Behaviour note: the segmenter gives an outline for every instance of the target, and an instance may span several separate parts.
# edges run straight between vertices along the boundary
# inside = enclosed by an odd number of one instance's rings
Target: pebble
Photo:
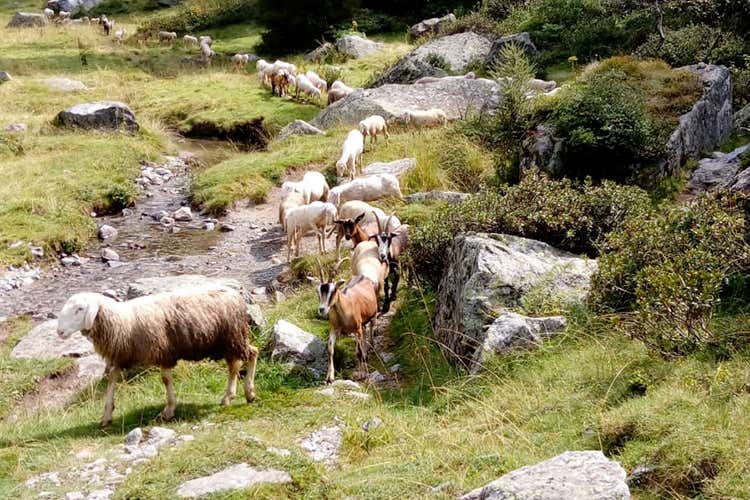
[[[224,223],[220,223],[219,226],[219,230],[222,232],[230,232],[235,231],[235,227],[232,225]]]
[[[204,229],[208,231],[213,231],[215,228],[215,224],[212,222],[206,222],[204,225]]]
[[[110,240],[116,238],[118,233],[117,229],[109,225],[105,224],[100,226],[98,232],[98,236],[101,240],[105,241]]]
[[[399,364],[393,364],[389,369],[390,373],[397,373],[401,371],[401,365]]]
[[[160,218],[159,221],[162,225],[167,226],[171,226],[175,223],[175,219],[171,217],[166,216]]]
[[[110,248],[101,248],[101,256],[102,260],[106,262],[113,261],[119,261],[120,257],[117,252]]]
[[[32,246],[30,249],[31,255],[36,258],[40,258],[44,257],[44,251],[42,247],[38,247]]]
[[[366,421],[362,426],[362,428],[365,432],[369,432],[372,429],[379,428],[382,424],[382,420],[378,417],[376,416],[371,419]]]
[[[190,207],[184,206],[173,212],[172,217],[175,221],[185,222],[192,221],[193,217]]]

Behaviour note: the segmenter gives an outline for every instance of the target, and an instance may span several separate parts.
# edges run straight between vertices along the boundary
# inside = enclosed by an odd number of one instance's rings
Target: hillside
[[[498,498],[750,498],[750,353],[748,349],[750,250],[747,222],[750,169],[750,13],[742,2],[629,2],[527,0],[471,2],[342,2],[334,12],[328,2],[106,0],[66,15],[57,2],[46,15],[37,2],[0,0],[0,261],[0,498],[104,499],[109,498],[484,498],[492,481]],[[329,232],[322,256],[312,230],[301,239],[301,254],[287,261],[289,227],[280,225],[280,203],[295,198],[283,184],[320,171],[332,189],[327,200],[359,200],[367,195],[347,192],[341,169],[342,145],[362,118],[382,114],[389,133],[364,139],[363,173],[393,172],[403,195],[372,196],[368,203],[408,225],[409,243],[392,269],[400,270],[398,296],[387,312],[375,316],[366,372],[360,369],[356,339],[341,333],[333,355],[335,383],[325,384],[330,319],[321,319],[317,281],[336,267],[327,289],[352,275],[352,262],[337,262],[336,237]],[[254,402],[246,405],[244,387],[228,406],[219,406],[228,378],[224,361],[180,361],[172,371],[177,402],[174,419],[161,418],[167,377],[158,367],[126,366],[116,386],[112,424],[100,427],[108,382],[98,340],[76,333],[62,340],[58,318],[67,299],[78,292],[100,292],[106,305],[160,292],[193,294],[195,285],[239,290],[251,315],[246,339],[259,349]],[[325,92],[273,92],[285,76],[275,64],[266,81],[258,59],[294,63],[297,79],[309,69],[326,80]],[[211,311],[180,308],[167,327],[173,336],[186,317],[201,317],[201,335],[209,335]],[[331,103],[333,80],[340,80],[354,90]],[[417,109],[440,111],[423,129]],[[347,237],[341,255],[357,260]]]

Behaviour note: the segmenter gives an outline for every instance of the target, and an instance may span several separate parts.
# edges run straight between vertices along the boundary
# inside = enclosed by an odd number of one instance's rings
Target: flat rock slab
[[[4,71],[0,71],[0,83],[5,83],[3,82],[11,81],[12,79],[11,75],[8,72]]]
[[[278,140],[282,140],[294,135],[321,135],[325,133],[316,127],[303,120],[297,119],[281,130],[277,138]]]
[[[731,187],[736,183],[741,166],[740,163],[740,156],[750,148],[750,144],[738,148],[731,152],[715,158],[708,158],[700,160],[698,168],[694,172],[692,177],[688,184],[688,188],[691,192],[696,193]]]
[[[501,102],[500,87],[497,82],[485,79],[446,78],[419,85],[388,84],[375,88],[357,90],[323,110],[312,122],[314,126],[325,129],[338,125],[356,125],[362,120],[376,113],[387,120],[400,115],[407,110],[425,110],[433,108],[442,109],[450,120],[459,119],[466,116],[467,111],[486,112],[495,111]]]
[[[188,288],[229,288],[241,292],[247,301],[250,302],[250,296],[240,282],[234,279],[214,278],[208,277],[201,275],[187,275],[180,275],[160,277],[141,278],[133,281],[129,286],[126,293],[126,298],[129,300],[134,298],[166,292],[181,290]]]
[[[36,326],[25,336],[21,339],[11,352],[11,358],[32,359],[53,359],[65,357],[81,357],[90,355],[95,353],[93,344],[78,331],[65,340],[57,336],[57,320],[49,320]]]
[[[336,41],[336,46],[339,51],[340,52],[354,58],[361,58],[372,54],[382,49],[384,45],[382,42],[377,42],[360,37],[356,35],[345,35]]]
[[[452,13],[445,16],[426,19],[410,27],[408,31],[410,37],[415,39],[427,34],[438,34],[445,29],[445,27],[456,21],[456,16]]]
[[[118,130],[123,129],[129,132],[137,132],[139,126],[131,109],[125,103],[114,101],[102,101],[98,102],[80,104],[59,113],[55,120],[57,124],[67,127],[98,130]]]
[[[61,77],[46,78],[45,83],[50,89],[61,92],[86,91],[90,89],[86,85],[79,81]]]
[[[387,174],[392,174],[399,178],[404,174],[415,168],[417,166],[417,162],[416,158],[405,158],[389,162],[374,162],[367,165],[362,171],[362,175],[366,176],[370,175]]]
[[[271,359],[277,361],[288,362],[308,368],[317,376],[322,375],[327,369],[327,352],[325,344],[311,333],[305,331],[293,324],[284,320],[279,320],[274,326],[271,341],[272,348]]]
[[[460,498],[464,500],[519,500],[523,499],[548,500],[574,499],[579,500],[627,500],[631,497],[626,481],[626,472],[618,463],[608,459],[599,451],[568,451],[541,463],[520,468],[505,475],[483,487],[468,493]]]
[[[43,14],[31,13],[17,12],[10,21],[7,26],[9,28],[23,28],[44,27],[47,23],[47,19]]]
[[[300,445],[307,453],[313,461],[329,464],[333,464],[337,459],[342,443],[343,438],[341,426],[339,424],[324,427],[314,432],[308,437],[301,440]]]
[[[227,468],[208,476],[194,479],[184,483],[177,489],[177,495],[182,498],[195,498],[205,495],[218,492],[243,489],[260,484],[283,484],[292,482],[291,476],[285,471],[273,469],[255,469],[244,462]]]

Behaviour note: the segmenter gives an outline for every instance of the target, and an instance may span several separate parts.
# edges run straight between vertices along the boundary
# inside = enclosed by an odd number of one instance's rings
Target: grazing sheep
[[[288,88],[292,81],[292,76],[285,70],[279,70],[281,71],[271,74],[271,85],[272,95],[278,95],[282,98],[288,94]]]
[[[294,64],[286,62],[280,60],[276,60],[273,64],[273,73],[277,73],[283,70],[287,72],[288,74],[296,76],[297,72],[297,68]]]
[[[447,114],[441,109],[437,108],[433,108],[425,111],[419,110],[408,110],[402,113],[396,120],[400,124],[418,129],[442,126],[447,125]]]
[[[55,14],[53,10],[48,8],[45,8],[43,11],[44,16],[48,18],[50,18],[54,17],[54,13]]]
[[[369,176],[358,178],[344,184],[331,188],[329,194],[328,201],[338,206],[350,200],[372,201],[389,196],[393,196],[401,199],[403,196],[400,189],[398,178],[391,174],[378,174]]]
[[[292,192],[287,191],[287,192],[282,191],[282,195],[279,207],[279,222],[284,230],[286,230],[285,220],[287,212],[292,209],[301,206],[305,204],[304,197],[302,193],[294,191]]]
[[[377,142],[377,136],[382,133],[385,135],[386,141],[388,140],[389,136],[387,125],[385,119],[379,115],[372,115],[367,118],[359,122],[359,131],[364,137],[371,136],[371,146],[373,142]]]
[[[325,202],[316,201],[308,205],[299,206],[288,211],[285,216],[284,225],[287,235],[288,257],[288,261],[291,261],[292,250],[294,247],[294,257],[300,256],[300,247],[301,239],[308,231],[315,231],[318,240],[319,252],[325,254],[325,241],[328,228],[333,226],[333,222],[336,218],[337,210],[333,204]]]
[[[206,42],[201,42],[200,45],[203,60],[206,64],[210,64],[212,58],[215,54],[215,51],[211,48],[210,43]]]
[[[348,177],[353,180],[356,174],[357,161],[359,161],[361,171],[362,163],[362,159],[364,148],[364,135],[358,130],[353,130],[348,133],[347,137],[342,146],[342,153],[340,158],[336,163],[336,170],[338,178],[341,179]]]
[[[61,20],[68,19],[71,17],[71,13],[67,11],[59,11],[58,16]]]
[[[256,70],[257,76],[261,85],[271,86],[271,78],[273,69],[273,65],[262,59],[259,59],[256,63]]]
[[[91,24],[100,24],[100,18],[91,18],[90,21]]]
[[[125,29],[121,29],[116,31],[114,35],[114,39],[117,44],[122,44],[124,40],[126,34],[126,30]]]
[[[296,192],[302,194],[303,198],[303,204],[308,204],[315,201],[327,201],[328,194],[330,189],[325,177],[319,172],[311,171],[305,173],[301,181],[296,182],[288,181],[283,183],[281,188],[283,197],[289,193]]]
[[[320,90],[304,75],[297,75],[295,81],[296,93],[298,98],[300,91],[307,96],[312,97],[320,101],[322,95]]]
[[[104,411],[101,422],[104,427],[111,423],[114,406],[114,390],[121,371],[132,366],[160,366],[167,395],[167,404],[161,415],[166,421],[173,417],[176,403],[172,381],[172,369],[179,360],[226,359],[229,369],[229,383],[221,405],[229,405],[236,394],[237,380],[242,367],[246,365],[247,371],[244,384],[247,402],[255,400],[254,379],[258,350],[247,341],[248,322],[247,307],[241,294],[234,290],[218,287],[189,289],[141,297],[125,302],[119,302],[98,293],[78,293],[69,298],[59,314],[57,332],[64,339],[78,331],[91,340],[97,353],[107,361],[108,383]]]
[[[197,39],[199,40],[199,44],[205,44],[209,46],[209,47],[213,44],[213,40],[211,36],[201,36]]]
[[[239,71],[241,71],[245,65],[249,62],[250,57],[249,54],[241,54],[239,53],[232,56],[232,62],[235,68]]]
[[[311,70],[310,70],[305,73],[305,75],[312,83],[321,93],[327,91],[327,82],[318,75],[318,74]]]
[[[175,32],[159,31],[158,34],[158,40],[161,42],[165,42],[172,43],[177,37],[177,33]]]
[[[183,43],[186,45],[198,45],[199,43],[198,39],[194,36],[190,35],[184,35],[183,38]]]
[[[335,80],[329,89],[328,94],[328,105],[332,104],[337,101],[342,99],[350,94],[354,91],[351,87],[349,87],[339,80]]]
[[[108,36],[112,33],[112,29],[113,30],[115,25],[115,21],[113,20],[106,20],[102,25],[104,32],[105,35]]]

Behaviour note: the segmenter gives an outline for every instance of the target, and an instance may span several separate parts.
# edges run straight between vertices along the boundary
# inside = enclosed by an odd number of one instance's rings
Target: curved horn
[[[335,279],[340,267],[345,261],[349,260],[349,257],[344,257],[339,260],[335,265],[332,272],[331,276],[331,280]]]
[[[379,234],[383,232],[383,230],[381,226],[380,220],[376,212],[374,211],[373,210],[373,214],[377,223],[378,228],[378,232]]]
[[[323,268],[321,263],[318,257],[316,256],[315,258],[317,263],[319,275],[321,282],[322,283],[326,283],[327,281],[324,276]]]
[[[392,213],[387,220],[385,227],[385,231],[383,232],[388,232],[390,227],[391,222],[394,216]]]

